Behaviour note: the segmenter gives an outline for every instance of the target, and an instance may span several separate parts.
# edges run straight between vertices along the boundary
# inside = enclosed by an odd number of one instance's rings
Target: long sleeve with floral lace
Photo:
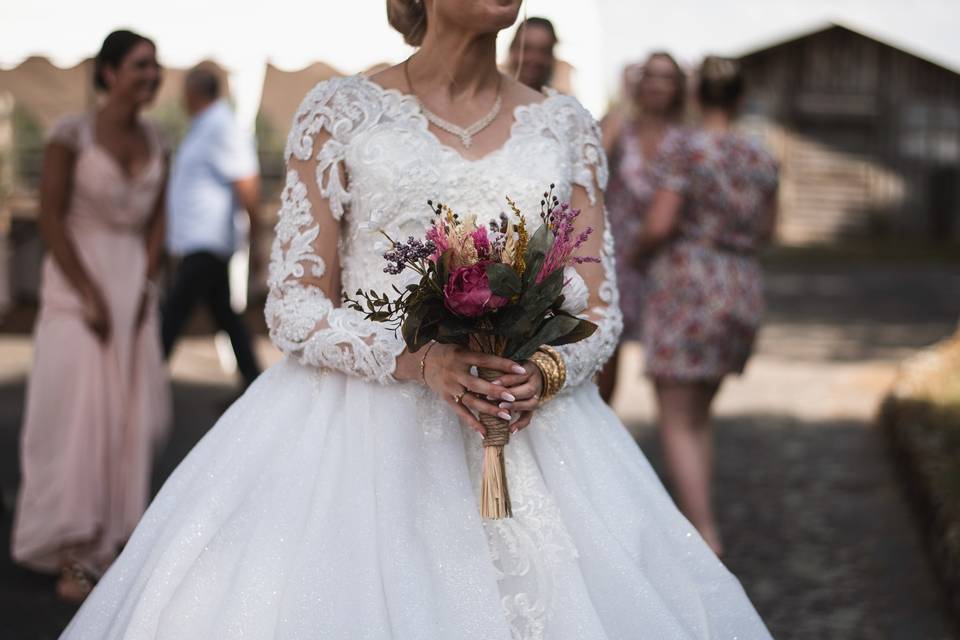
[[[582,210],[577,222],[577,228],[592,227],[593,233],[577,254],[600,257],[600,263],[585,263],[576,265],[576,270],[583,279],[589,293],[587,310],[581,315],[597,324],[597,330],[587,339],[558,348],[564,359],[567,371],[565,387],[570,388],[592,378],[612,355],[617,345],[623,324],[615,273],[613,237],[608,224],[603,198],[608,176],[607,160],[602,146],[599,126],[590,114],[572,98],[566,128],[569,133],[573,190],[571,205]]]
[[[361,128],[354,111],[337,104],[336,82],[319,83],[307,96],[295,116],[285,152],[287,170],[269,268],[269,290],[265,311],[271,339],[279,349],[305,364],[382,383],[392,383],[397,357],[404,349],[404,342],[387,326],[364,319],[361,313],[340,306],[341,283],[338,246],[341,234],[341,220],[351,200],[343,164],[346,147]]]

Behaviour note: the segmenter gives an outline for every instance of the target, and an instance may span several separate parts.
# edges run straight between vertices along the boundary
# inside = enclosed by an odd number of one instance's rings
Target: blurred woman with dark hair
[[[606,195],[611,228],[617,241],[617,277],[625,328],[620,340],[641,340],[641,312],[644,276],[643,270],[629,259],[643,224],[655,191],[651,167],[665,142],[683,134],[680,125],[686,109],[686,77],[681,67],[668,52],[654,52],[641,64],[629,65],[624,72],[624,101],[612,110],[602,122],[603,143],[609,159],[610,177]],[[599,383],[601,395],[609,402],[615,389],[619,355],[619,347],[600,374]]]
[[[668,139],[652,172],[658,188],[631,260],[636,264],[649,264],[643,311],[643,331],[646,353],[646,371],[656,386],[661,436],[668,469],[682,510],[718,554],[722,553],[722,543],[711,505],[712,437],[710,427],[710,407],[725,375],[742,372],[751,353],[762,313],[762,280],[756,254],[773,236],[779,168],[773,158],[759,142],[734,131],[733,124],[742,100],[744,81],[737,61],[708,56],[700,69],[698,97],[702,112],[701,126],[687,135]]]
[[[552,83],[556,62],[554,50],[558,42],[558,38],[552,22],[544,17],[528,17],[518,26],[510,45],[507,66],[507,72],[523,84],[539,92]]]
[[[108,567],[142,515],[147,502],[153,445],[169,420],[169,392],[161,358],[154,279],[160,264],[163,236],[163,194],[167,171],[167,154],[156,127],[140,118],[140,111],[154,99],[162,77],[153,42],[127,30],[110,33],[96,58],[94,83],[102,98],[94,111],[63,118],[52,130],[45,153],[40,190],[39,226],[48,250],[43,266],[40,310],[35,329],[35,356],[28,389],[21,455],[22,477],[12,541],[13,558],[33,570],[61,573],[55,592],[64,600],[78,602],[88,595],[92,582]]]

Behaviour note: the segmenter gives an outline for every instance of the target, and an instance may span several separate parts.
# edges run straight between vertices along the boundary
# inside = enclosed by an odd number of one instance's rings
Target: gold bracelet
[[[546,401],[553,397],[559,391],[562,386],[562,379],[560,369],[555,360],[548,353],[539,350],[532,355],[530,359],[540,371],[542,376],[543,386],[541,393],[541,397],[542,401]]]
[[[425,374],[425,363],[427,356],[432,348],[436,343],[436,341],[431,341],[426,350],[421,358],[420,363],[420,370],[422,382],[426,385]]]
[[[557,377],[555,393],[557,393],[564,387],[566,380],[566,368],[564,359],[560,352],[551,346],[543,345],[539,349],[550,356],[556,365],[557,369],[556,379]]]

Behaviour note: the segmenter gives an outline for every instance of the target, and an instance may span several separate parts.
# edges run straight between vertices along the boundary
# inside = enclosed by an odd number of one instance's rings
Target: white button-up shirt
[[[194,117],[190,127],[177,152],[172,165],[167,196],[168,221],[167,226],[167,245],[170,252],[179,256],[200,251],[208,251],[228,258],[235,251],[235,218],[240,206],[232,185],[236,181],[254,176],[260,171],[253,141],[237,125],[232,110],[224,100],[218,100]]]

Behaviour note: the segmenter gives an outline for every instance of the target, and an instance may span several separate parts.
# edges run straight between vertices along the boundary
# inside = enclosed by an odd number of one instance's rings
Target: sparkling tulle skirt
[[[543,406],[528,429],[514,436],[505,453],[515,518],[484,522],[478,516],[481,440],[459,424],[453,412],[417,384],[381,386],[335,373],[320,374],[286,358],[263,374],[226,413],[169,478],[122,553],[63,634],[65,639],[188,640],[243,639],[550,640],[718,638],[746,640],[770,637],[737,580],[720,563],[673,504],[636,444],[590,383],[570,390]]]

